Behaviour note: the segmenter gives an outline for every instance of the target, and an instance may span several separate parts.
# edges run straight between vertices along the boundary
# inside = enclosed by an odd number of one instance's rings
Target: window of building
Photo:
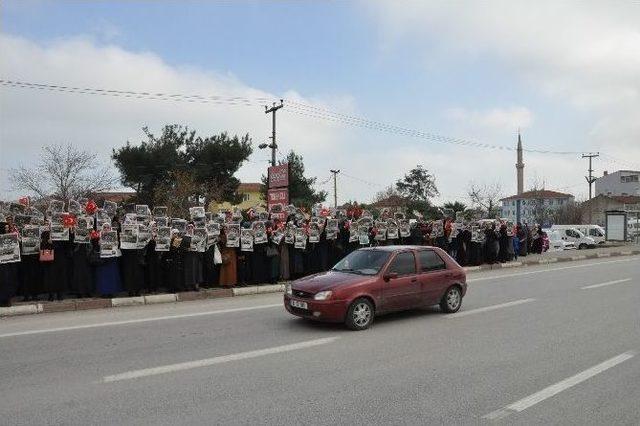
[[[242,201],[245,202],[249,201],[250,199],[250,194],[242,194]]]
[[[622,176],[620,177],[621,183],[639,182],[639,177],[640,175],[629,175],[627,176]]]

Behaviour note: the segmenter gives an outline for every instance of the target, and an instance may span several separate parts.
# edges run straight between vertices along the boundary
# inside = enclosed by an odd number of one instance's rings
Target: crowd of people
[[[443,248],[463,266],[508,261],[531,252],[541,253],[549,246],[542,229],[491,220],[464,222],[445,217],[434,221],[410,220],[401,213],[384,210],[375,218],[370,212],[357,207],[346,210],[317,207],[307,210],[287,205],[269,212],[256,209],[206,212],[203,207],[192,207],[188,219],[169,217],[165,206],[152,209],[145,205],[122,207],[108,202],[100,208],[91,200],[69,202],[66,211],[62,201],[51,202],[45,212],[17,203],[0,203],[0,305],[7,306],[14,300],[60,300],[66,297],[113,297],[125,294],[131,296],[162,292],[196,291],[202,288],[228,287],[274,283],[328,270],[343,257],[358,248],[382,245],[433,245]]]

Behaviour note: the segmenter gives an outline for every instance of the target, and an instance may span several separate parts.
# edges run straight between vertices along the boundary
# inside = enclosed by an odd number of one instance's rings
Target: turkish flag
[[[24,206],[28,207],[30,203],[30,200],[28,196],[26,196],[18,199],[18,203]]]
[[[64,214],[63,217],[63,223],[64,227],[69,228],[71,228],[75,226],[77,222],[76,217],[70,214]]]

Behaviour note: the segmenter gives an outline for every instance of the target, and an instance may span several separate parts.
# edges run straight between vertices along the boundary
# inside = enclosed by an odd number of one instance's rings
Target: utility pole
[[[599,152],[594,153],[582,154],[582,158],[589,158],[589,167],[588,171],[589,175],[584,177],[588,181],[589,188],[589,202],[592,198],[592,184],[597,180],[593,175],[592,163],[592,159],[599,157]],[[592,224],[592,207],[590,202],[589,205],[589,223]]]
[[[271,142],[268,146],[272,151],[272,156],[271,165],[274,166],[276,165],[276,152],[277,148],[276,139],[276,111],[284,106],[281,98],[279,106],[274,102],[271,108],[265,106],[265,114],[272,113],[272,131]]]
[[[337,208],[337,174],[340,173],[340,170],[331,170],[329,171],[333,174],[334,186],[334,208],[338,209]]]

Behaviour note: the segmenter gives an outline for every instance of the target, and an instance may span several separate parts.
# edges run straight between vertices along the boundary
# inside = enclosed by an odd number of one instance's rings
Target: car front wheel
[[[455,313],[460,309],[462,301],[462,294],[458,286],[452,286],[447,290],[442,298],[440,303],[440,307],[444,312],[449,313]]]
[[[373,321],[374,315],[374,308],[372,303],[367,299],[361,298],[354,301],[350,306],[348,310],[345,323],[349,329],[358,331],[367,329]]]

